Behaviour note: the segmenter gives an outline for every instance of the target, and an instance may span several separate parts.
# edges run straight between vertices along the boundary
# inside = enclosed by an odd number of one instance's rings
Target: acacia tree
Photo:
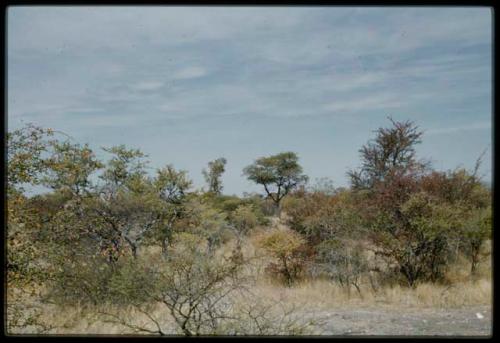
[[[88,179],[89,174],[101,165],[92,159],[93,155],[88,147],[81,148],[64,143],[55,146],[56,153],[49,159],[51,170],[46,183],[58,192],[72,193],[71,197],[57,213],[49,226],[47,237],[55,246],[67,247],[67,253],[74,258],[77,251],[76,245],[80,245],[87,255],[103,254],[107,256],[109,262],[115,262],[127,246],[136,257],[139,245],[158,220],[159,216],[155,206],[155,199],[150,180],[146,177],[144,168],[146,164],[143,160],[144,154],[137,150],[128,150],[123,145],[104,150],[113,154],[101,176],[104,183],[99,185],[91,185]],[[87,247],[93,247],[89,252]]]
[[[155,192],[159,198],[158,206],[161,215],[160,220],[153,233],[154,237],[161,243],[163,253],[166,254],[173,232],[173,227],[176,221],[184,216],[186,211],[187,191],[192,186],[192,182],[187,176],[187,172],[182,170],[178,171],[170,164],[165,167],[157,170],[156,178],[152,182]]]
[[[263,186],[267,195],[273,202],[279,212],[281,201],[290,191],[307,182],[308,177],[302,173],[302,168],[299,164],[297,154],[293,152],[284,152],[267,157],[262,157],[256,160],[253,164],[246,167],[243,171],[244,175],[250,180]]]
[[[449,245],[453,230],[460,228],[462,216],[461,208],[444,203],[424,192],[414,192],[399,208],[398,216],[393,212],[380,209],[369,228],[373,231],[369,235],[380,249],[375,252],[396,264],[396,269],[405,279],[410,287],[414,287],[418,282],[423,280],[436,281],[442,278],[447,262],[446,257],[449,250]]]
[[[83,147],[79,144],[73,144],[68,141],[61,142],[57,141],[52,141],[50,145],[53,151],[50,157],[46,160],[47,174],[43,179],[44,184],[57,191],[68,191],[75,196],[81,196],[83,192],[89,194],[92,184],[89,178],[94,172],[103,167],[103,164],[98,160],[93,152],[86,143]]]
[[[224,158],[219,158],[215,160],[208,163],[208,170],[204,169],[202,172],[207,183],[209,192],[211,192],[217,195],[221,194],[223,188],[222,184],[221,177],[225,170],[225,166],[228,161]]]
[[[415,157],[415,145],[421,143],[421,137],[423,133],[414,123],[409,121],[401,122],[397,122],[389,117],[393,127],[385,128],[380,128],[375,131],[376,135],[375,139],[370,141],[359,150],[362,162],[362,167],[358,170],[351,170],[348,173],[353,189],[368,189],[374,186],[376,182],[383,181],[391,171],[398,170],[403,172],[426,166],[422,163],[417,161]]]
[[[104,227],[110,229],[102,231],[113,233],[105,240],[113,251],[119,251],[125,244],[131,251],[135,258],[139,247],[148,237],[161,242],[163,251],[166,252],[174,221],[181,215],[187,189],[191,186],[191,182],[187,177],[186,171],[176,171],[174,167],[170,165],[158,170],[154,178],[147,177],[145,170],[147,163],[142,159],[146,156],[138,150],[126,149],[123,145],[106,150],[114,154],[101,178],[106,182],[100,189],[100,197],[96,199],[90,210],[104,221]]]
[[[41,227],[40,221],[36,209],[25,192],[25,186],[39,185],[46,170],[46,160],[50,140],[54,133],[51,129],[45,129],[29,124],[22,128],[7,133],[7,188],[6,197],[7,201],[6,246],[6,262],[5,267],[7,288],[6,293],[6,325],[7,332],[12,333],[27,326],[31,326],[41,333],[51,328],[44,322],[41,311],[36,302],[31,301],[30,296],[40,296],[40,286],[48,277],[43,266],[39,262],[43,249],[34,238]]]

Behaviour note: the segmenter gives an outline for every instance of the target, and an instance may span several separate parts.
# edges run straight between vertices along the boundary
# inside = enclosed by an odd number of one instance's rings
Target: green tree
[[[12,333],[27,326],[31,326],[38,332],[43,332],[49,329],[36,302],[32,301],[32,296],[40,297],[40,287],[49,277],[41,260],[44,247],[37,242],[36,237],[41,227],[41,221],[36,208],[25,193],[25,186],[39,185],[46,171],[46,160],[49,153],[48,149],[50,140],[54,133],[51,129],[45,129],[28,123],[25,127],[7,133],[7,188],[6,197],[7,201],[6,250],[6,262],[5,266],[6,278],[6,318],[7,332]]]
[[[122,145],[109,148],[103,148],[103,150],[113,155],[108,162],[105,170],[101,177],[110,186],[118,187],[122,185],[129,186],[133,185],[133,181],[140,178],[146,174],[145,167],[147,166],[148,162],[143,159],[147,156],[138,149],[127,149],[125,145]]]
[[[102,163],[96,159],[95,155],[88,145],[81,146],[78,144],[72,144],[67,141],[64,142],[54,141],[50,143],[53,151],[50,157],[46,160],[47,172],[48,175],[43,178],[43,183],[53,189],[61,191],[68,191],[77,196],[84,192],[88,192],[91,186],[90,177],[95,171],[103,167]]]
[[[7,178],[8,186],[7,190],[10,192],[20,192],[24,190],[23,185],[27,184],[34,185],[39,184],[46,169],[46,160],[50,139],[54,135],[54,131],[50,129],[45,129],[28,123],[26,126],[20,129],[7,133]]]
[[[225,166],[228,161],[224,158],[219,158],[215,160],[208,163],[208,170],[204,169],[202,172],[207,183],[209,192],[211,192],[217,195],[221,194],[223,187],[221,177],[225,170]]]
[[[171,165],[158,170],[156,177],[153,181],[154,192],[159,196],[158,209],[161,214],[159,223],[156,227],[154,234],[155,238],[160,241],[163,253],[166,254],[173,232],[175,222],[184,216],[186,212],[186,204],[188,200],[187,191],[192,187],[192,181],[187,177],[187,172],[182,170],[178,171]]]
[[[461,237],[460,238],[466,256],[470,259],[471,267],[471,275],[476,275],[477,267],[481,259],[481,250],[486,240],[491,238],[492,230],[492,210],[490,206],[486,208],[481,208],[473,210],[472,212],[466,220],[460,233]]]
[[[246,167],[243,171],[247,178],[252,181],[263,186],[267,195],[273,202],[279,212],[281,201],[290,191],[307,182],[308,177],[302,173],[302,168],[299,164],[297,154],[293,152],[284,152],[272,156],[258,158],[253,164]]]

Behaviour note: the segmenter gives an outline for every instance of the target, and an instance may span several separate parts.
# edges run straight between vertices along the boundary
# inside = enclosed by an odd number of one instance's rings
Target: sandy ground
[[[365,335],[418,336],[422,335],[437,336],[490,336],[492,329],[492,313],[491,306],[476,306],[472,307],[449,309],[421,308],[405,308],[377,307],[361,309],[352,309],[348,308],[317,312],[313,317],[325,319],[322,335],[342,335],[361,336]]]
[[[491,335],[492,327],[492,311],[491,306],[471,306],[460,308],[437,309],[433,308],[407,308],[393,307],[389,306],[349,308],[337,308],[330,310],[326,309],[312,313],[304,309],[302,318],[306,320],[310,318],[319,319],[322,323],[312,335],[331,336],[411,336],[415,337],[422,336],[460,336],[487,337]],[[109,334],[119,336],[124,333],[123,328],[114,324],[97,323],[98,328],[85,321],[80,321],[76,326],[62,330],[58,330],[60,335],[92,335]]]

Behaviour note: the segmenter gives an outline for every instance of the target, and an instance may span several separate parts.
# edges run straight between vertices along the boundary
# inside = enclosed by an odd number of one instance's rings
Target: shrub
[[[362,275],[369,270],[366,258],[362,255],[362,248],[358,245],[353,246],[342,240],[334,239],[330,239],[319,244],[316,248],[317,252],[316,259],[320,272],[333,280],[338,282],[341,286],[346,288],[350,292],[351,285],[355,287],[359,294],[361,295],[360,283]]]
[[[259,242],[260,246],[273,256],[277,261],[269,264],[267,268],[270,273],[279,275],[284,280],[285,284],[289,286],[299,279],[304,269],[305,259],[305,239],[299,234],[291,230],[275,230],[261,237]]]
[[[146,299],[152,302],[161,304],[173,318],[178,328],[184,335],[189,336],[215,333],[227,318],[227,313],[231,306],[230,295],[242,287],[242,278],[240,278],[239,271],[243,263],[243,259],[232,256],[228,258],[214,256],[200,246],[204,241],[197,236],[186,232],[174,236],[174,245],[166,259],[157,261],[149,267],[143,265],[134,271],[135,276],[125,273],[115,280],[113,291],[125,298]],[[122,324],[137,331],[153,333],[165,335],[165,331],[160,324],[151,314],[146,304],[130,301],[131,305],[146,315],[157,326],[156,330],[147,329],[144,325],[134,325],[119,317],[107,314]],[[137,283],[146,278],[147,282],[138,287]]]
[[[240,205],[233,213],[231,217],[231,221],[239,235],[246,235],[252,229],[258,225],[258,219],[251,205]]]
[[[492,231],[492,211],[491,206],[487,208],[473,210],[472,212],[464,223],[463,227],[460,233],[461,238],[460,240],[460,244],[463,249],[465,256],[469,258],[471,265],[471,274],[474,275],[477,269],[477,266],[481,259],[481,251],[485,241],[491,237]]]

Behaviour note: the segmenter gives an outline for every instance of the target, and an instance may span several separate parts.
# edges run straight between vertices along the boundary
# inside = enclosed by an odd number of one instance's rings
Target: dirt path
[[[395,308],[345,309],[329,311],[321,311],[313,316],[317,318],[324,318],[325,322],[322,334],[327,335],[412,335],[479,336],[487,336],[491,334],[492,326],[491,306],[477,306],[457,309],[431,309],[411,308],[407,309]]]

